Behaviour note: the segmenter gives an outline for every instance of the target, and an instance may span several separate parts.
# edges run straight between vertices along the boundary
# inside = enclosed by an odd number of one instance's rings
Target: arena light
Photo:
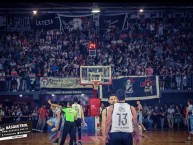
[[[142,9],[140,9],[139,12],[141,13],[145,10]]]
[[[34,10],[33,13],[35,16],[37,14],[37,10]]]
[[[22,97],[24,95],[20,94],[19,97]]]
[[[56,96],[54,95],[56,94],[52,94],[52,97]]]
[[[92,8],[92,13],[99,13],[100,12],[100,8],[96,6]]]

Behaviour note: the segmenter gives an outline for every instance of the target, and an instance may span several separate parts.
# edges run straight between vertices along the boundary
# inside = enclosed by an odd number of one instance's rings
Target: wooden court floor
[[[163,130],[165,131],[159,130],[155,130],[153,131],[147,131],[149,132],[145,133],[145,137],[141,138],[140,141],[140,145],[183,145],[187,144],[189,145],[193,145],[193,139],[190,143],[186,143],[184,142],[187,137],[188,134],[186,130],[181,130],[183,131],[177,130]],[[52,140],[50,140],[48,139],[49,135],[48,133],[29,133],[27,137],[25,138],[10,140],[8,140],[0,141],[0,145],[53,145]],[[105,145],[104,141],[102,136],[96,133],[97,134],[88,135],[90,134],[83,134],[82,137],[82,144],[85,145]],[[69,143],[69,136],[66,141],[65,145],[68,145]]]

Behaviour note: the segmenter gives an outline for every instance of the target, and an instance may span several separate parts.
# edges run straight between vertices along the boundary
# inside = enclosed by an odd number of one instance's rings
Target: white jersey
[[[130,105],[126,103],[116,103],[115,102],[113,111],[112,116],[112,124],[110,132],[112,133],[113,132],[124,132],[129,133],[133,132],[133,128],[132,115]]]
[[[108,110],[110,106],[109,106],[105,108],[106,112],[106,122],[107,120],[107,116]]]
[[[81,110],[82,112],[81,108],[82,110],[81,105],[77,104],[73,104],[72,107],[73,108],[77,111],[77,118],[81,118]]]
[[[106,107],[106,116],[107,118],[107,114],[110,106]]]

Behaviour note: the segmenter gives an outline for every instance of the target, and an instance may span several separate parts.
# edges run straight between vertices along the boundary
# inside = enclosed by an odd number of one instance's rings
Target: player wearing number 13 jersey
[[[137,120],[137,115],[136,111],[134,107],[125,102],[125,91],[120,89],[121,90],[117,90],[116,95],[119,101],[119,102],[114,104],[114,105],[109,107],[107,115],[106,132],[105,130],[106,138],[106,142],[109,142],[110,144],[111,145],[133,145],[133,138],[132,133],[134,132],[136,144],[139,144],[139,130]],[[108,136],[108,132],[110,132],[110,133]]]
[[[112,133],[115,132],[124,132],[129,133],[133,132],[132,116],[131,109],[130,105],[126,103],[122,102],[119,102],[114,104],[114,108],[112,116],[112,124],[110,132]]]

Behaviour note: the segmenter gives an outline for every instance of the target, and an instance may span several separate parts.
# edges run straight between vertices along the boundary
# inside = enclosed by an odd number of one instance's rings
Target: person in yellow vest
[[[70,141],[69,145],[73,145],[73,142],[75,134],[74,135],[75,131],[75,120],[77,120],[77,111],[72,107],[73,101],[68,101],[67,106],[66,108],[62,108],[62,112],[66,113],[65,114],[65,121],[63,129],[62,139],[61,140],[60,145],[64,145],[66,138],[69,132],[70,136]]]

